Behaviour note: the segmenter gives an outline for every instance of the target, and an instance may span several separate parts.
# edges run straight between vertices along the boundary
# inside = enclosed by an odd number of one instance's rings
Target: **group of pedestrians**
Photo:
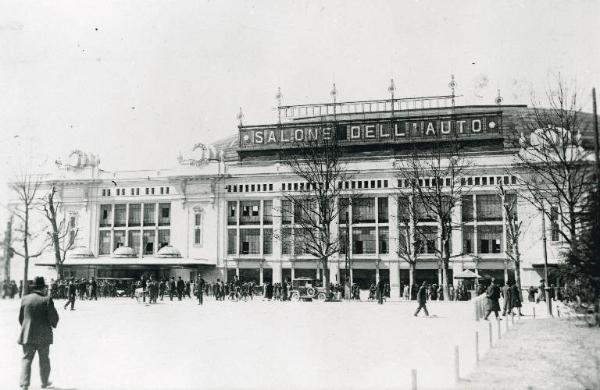
[[[486,291],[487,307],[487,312],[484,318],[487,321],[490,314],[494,312],[496,319],[501,320],[499,313],[501,309],[500,302],[500,298],[503,298],[503,310],[502,315],[505,316],[509,314],[514,315],[516,314],[512,311],[516,308],[519,316],[522,316],[521,309],[522,305],[521,298],[521,291],[515,282],[511,281],[507,281],[502,289],[497,285],[496,279],[492,278],[489,286]]]
[[[20,281],[18,287],[15,280],[6,280],[4,281],[0,281],[0,294],[3,300],[7,298],[13,299],[18,293],[18,297],[21,298],[22,292],[22,281]]]

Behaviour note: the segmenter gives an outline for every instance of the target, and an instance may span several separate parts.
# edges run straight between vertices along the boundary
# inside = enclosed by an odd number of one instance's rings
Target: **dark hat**
[[[34,286],[32,286],[36,289],[42,289],[46,286],[44,278],[40,276],[34,278]]]

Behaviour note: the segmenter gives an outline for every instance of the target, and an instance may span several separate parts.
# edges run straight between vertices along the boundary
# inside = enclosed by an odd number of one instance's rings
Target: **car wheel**
[[[299,301],[300,297],[298,292],[293,292],[290,297],[290,300],[295,301]]]
[[[318,294],[317,299],[320,300],[325,300],[326,298],[326,297],[325,293],[322,292]]]
[[[307,295],[311,297],[315,296],[316,291],[315,290],[314,288],[310,287],[306,290]]]

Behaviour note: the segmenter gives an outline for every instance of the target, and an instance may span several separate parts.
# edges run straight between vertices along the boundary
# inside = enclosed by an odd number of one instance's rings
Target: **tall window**
[[[437,227],[433,226],[422,226],[417,229],[418,230],[415,234],[416,241],[415,248],[416,253],[425,254],[435,254],[437,246]]]
[[[129,207],[129,217],[128,226],[140,226],[141,220],[141,204],[130,204]]]
[[[241,213],[240,218],[240,225],[248,225],[253,224],[251,225],[257,224],[256,225],[260,224],[260,201],[241,201],[240,204]]]
[[[159,229],[161,230],[158,230],[158,243],[159,249],[169,245],[170,241],[170,230],[163,229]]]
[[[269,228],[263,230],[263,254],[266,255],[270,255],[272,254],[273,242],[273,230]]]
[[[237,254],[236,248],[237,234],[237,230],[233,229],[228,229],[228,240],[227,253],[233,255]]]
[[[479,245],[478,248],[478,252],[483,254],[494,253],[502,253],[502,226],[478,226],[477,229],[478,241]]]
[[[502,221],[502,209],[501,200],[498,195],[493,194],[491,195],[476,195],[477,217],[477,221]]]
[[[102,255],[107,255],[111,253],[110,243],[111,239],[111,232],[108,230],[101,230],[100,233],[99,254]]]
[[[112,226],[112,205],[101,205],[100,216],[100,227],[108,227]]]
[[[291,224],[292,222],[293,211],[292,202],[289,200],[286,199],[282,200],[282,224]]]
[[[116,227],[121,227],[125,226],[126,222],[126,204],[116,204],[114,210],[115,214],[114,225]]]
[[[349,204],[349,199],[347,198],[340,198],[338,201],[338,208],[339,212],[338,216],[339,222],[340,225],[344,225],[348,223],[350,211]]]
[[[201,211],[196,211],[194,215],[194,244],[197,245],[202,245],[202,218],[203,216]]]
[[[467,254],[471,254],[475,253],[474,238],[474,230],[473,226],[463,226],[462,232],[463,234],[463,252]]]
[[[293,241],[292,229],[290,228],[282,228],[282,254],[287,255],[292,255]]]
[[[251,254],[260,254],[260,229],[240,229],[240,254],[244,255]]]
[[[473,197],[472,195],[463,195],[462,198],[462,221],[465,222],[471,222],[474,220],[474,216]]]
[[[121,230],[115,230],[113,234],[113,251],[118,248],[125,245],[125,231]]]
[[[170,203],[163,203],[159,204],[159,226],[166,226],[170,225]]]
[[[270,200],[265,200],[263,203],[263,224],[266,225],[271,225],[272,223],[272,201]]]
[[[140,251],[141,243],[141,235],[139,230],[130,230],[129,233],[128,244],[134,251],[137,255]]]
[[[143,241],[144,255],[150,255],[154,254],[155,246],[155,230],[144,230],[143,235]]]
[[[379,253],[381,254],[385,254],[389,253],[389,232],[388,227],[379,227]]]
[[[388,221],[388,198],[386,197],[382,197],[378,198],[378,222],[381,223],[387,223]]]
[[[75,244],[75,242],[77,231],[77,224],[76,222],[77,218],[76,214],[69,214],[69,227],[68,225],[69,230],[68,245],[71,246]]]
[[[508,205],[511,212],[512,220],[514,221],[518,220],[518,205],[517,198],[516,194],[507,194],[505,197],[505,203]]]
[[[353,254],[372,254],[376,253],[376,238],[375,227],[367,227],[363,228],[353,228],[352,232],[353,240]]]
[[[353,223],[375,223],[375,198],[359,198],[353,202],[352,213],[352,219]]]
[[[151,203],[149,204],[144,204],[144,215],[143,222],[144,226],[155,226],[156,224],[156,205]]]
[[[237,202],[235,201],[229,201],[228,204],[228,216],[227,214],[228,221],[228,225],[236,225],[237,223]]]

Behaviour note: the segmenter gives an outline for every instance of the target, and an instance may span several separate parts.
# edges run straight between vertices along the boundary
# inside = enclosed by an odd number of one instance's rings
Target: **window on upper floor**
[[[388,198],[386,197],[379,197],[378,199],[377,197],[378,203],[378,222],[381,223],[387,223],[389,218],[388,213]]]
[[[556,242],[554,241],[559,241],[560,237],[559,228],[559,211],[558,206],[551,206],[550,213],[550,221],[551,237],[551,241]]]
[[[170,225],[170,203],[160,203],[159,206],[159,226],[166,226]]]
[[[129,204],[129,211],[128,226],[140,226],[141,222],[141,204]]]
[[[502,226],[478,226],[477,230],[478,248],[478,253],[483,254],[498,253],[502,253],[502,242],[503,230]]]
[[[471,195],[464,195],[463,194],[461,203],[462,205],[462,221],[465,222],[472,222],[474,219],[474,213],[473,196]]]
[[[256,254],[260,254],[260,229],[240,229],[240,239],[239,243],[240,245],[239,251],[240,255]]]
[[[143,222],[144,226],[152,226],[156,225],[156,204],[152,203],[147,203],[145,204],[144,205],[144,211]]]
[[[375,223],[375,198],[358,198],[353,202],[352,207],[352,223]]]
[[[252,225],[256,224],[256,225],[260,224],[260,201],[240,201],[240,225]]]
[[[372,254],[376,253],[376,229],[373,227],[365,227],[363,228],[353,228],[352,231],[353,241],[353,245],[352,249],[354,254]]]
[[[489,195],[476,195],[477,221],[502,221],[502,209],[501,198],[495,194]]]
[[[270,200],[265,200],[263,203],[263,224],[266,225],[270,225],[272,224],[273,216],[273,202]]]
[[[227,217],[228,225],[237,225],[237,202],[235,201],[229,201],[228,204],[228,208]]]
[[[126,222],[126,204],[116,204],[114,207],[114,226],[116,227],[120,227],[125,226]]]
[[[201,211],[195,211],[194,216],[194,244],[198,246],[202,245],[202,229],[203,215]]]

